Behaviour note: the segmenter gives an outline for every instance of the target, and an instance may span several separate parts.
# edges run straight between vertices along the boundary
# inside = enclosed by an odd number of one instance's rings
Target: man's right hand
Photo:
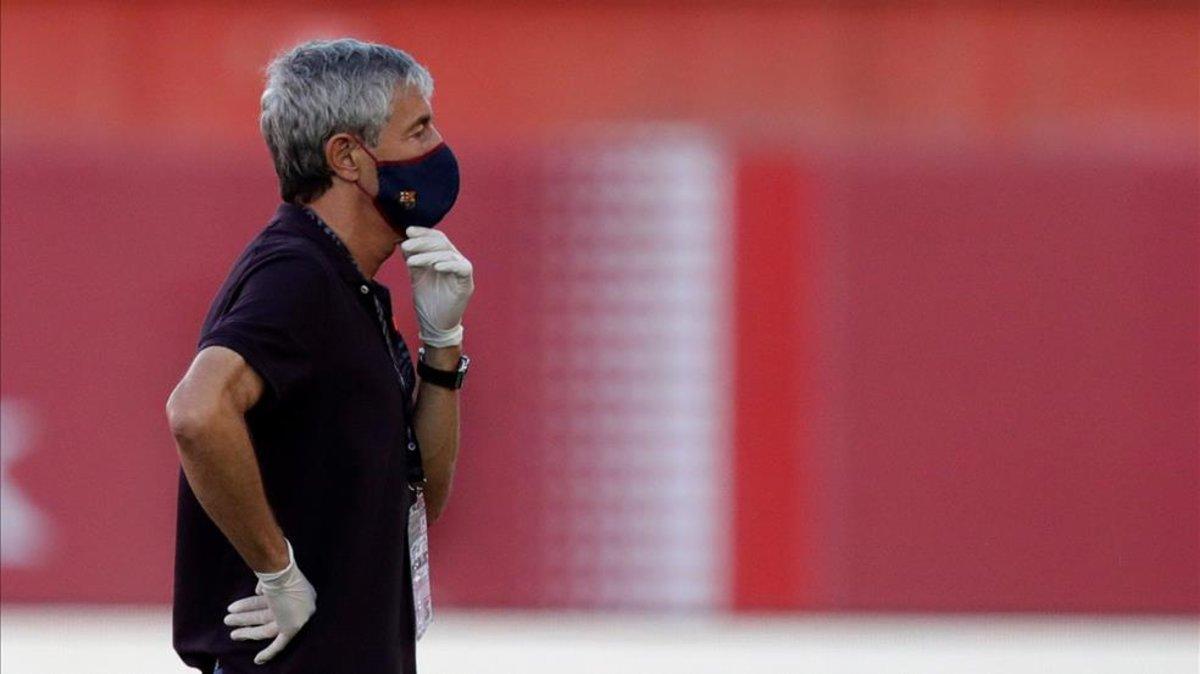
[[[237,640],[258,640],[274,638],[270,645],[255,656],[255,664],[262,664],[275,656],[291,641],[316,610],[316,591],[297,566],[290,541],[288,545],[289,565],[280,571],[269,573],[254,572],[259,579],[255,595],[235,601],[228,608],[229,613],[224,620],[225,625],[240,627],[231,632],[231,638]]]

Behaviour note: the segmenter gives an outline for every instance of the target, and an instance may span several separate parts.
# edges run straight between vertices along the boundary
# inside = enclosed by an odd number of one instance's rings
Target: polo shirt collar
[[[342,279],[356,290],[364,284],[377,291],[383,289],[381,285],[363,275],[349,250],[336,232],[313,211],[307,207],[285,202],[278,207],[275,218],[318,244],[337,270]]]

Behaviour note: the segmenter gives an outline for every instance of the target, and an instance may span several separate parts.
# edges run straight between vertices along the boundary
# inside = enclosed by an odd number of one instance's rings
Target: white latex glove
[[[274,638],[272,642],[255,656],[254,662],[260,665],[274,657],[291,641],[316,610],[316,591],[296,565],[290,540],[288,544],[289,565],[279,572],[264,573],[254,572],[259,579],[256,589],[256,594],[236,601],[227,607],[228,613],[223,621],[226,625],[239,627],[230,633],[233,640],[258,640]]]
[[[416,312],[420,328],[418,337],[428,346],[441,347],[461,344],[463,335],[462,318],[474,288],[472,264],[454,246],[444,233],[433,229],[413,226],[406,229],[407,239],[400,244],[409,270]]]

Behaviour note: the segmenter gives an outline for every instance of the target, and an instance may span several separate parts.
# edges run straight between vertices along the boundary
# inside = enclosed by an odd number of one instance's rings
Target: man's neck
[[[349,193],[335,184],[321,196],[305,205],[322,219],[338,236],[349,250],[360,272],[368,279],[373,279],[381,266],[393,252],[400,237],[385,223],[371,204],[365,202],[360,192]]]

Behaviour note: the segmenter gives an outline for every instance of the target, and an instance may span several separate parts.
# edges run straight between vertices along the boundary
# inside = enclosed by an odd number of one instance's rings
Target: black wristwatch
[[[421,346],[419,350],[419,357],[417,367],[417,371],[422,381],[431,384],[452,390],[461,389],[470,361],[469,357],[464,354],[460,356],[457,370],[450,371],[433,368],[425,363],[425,347]]]

